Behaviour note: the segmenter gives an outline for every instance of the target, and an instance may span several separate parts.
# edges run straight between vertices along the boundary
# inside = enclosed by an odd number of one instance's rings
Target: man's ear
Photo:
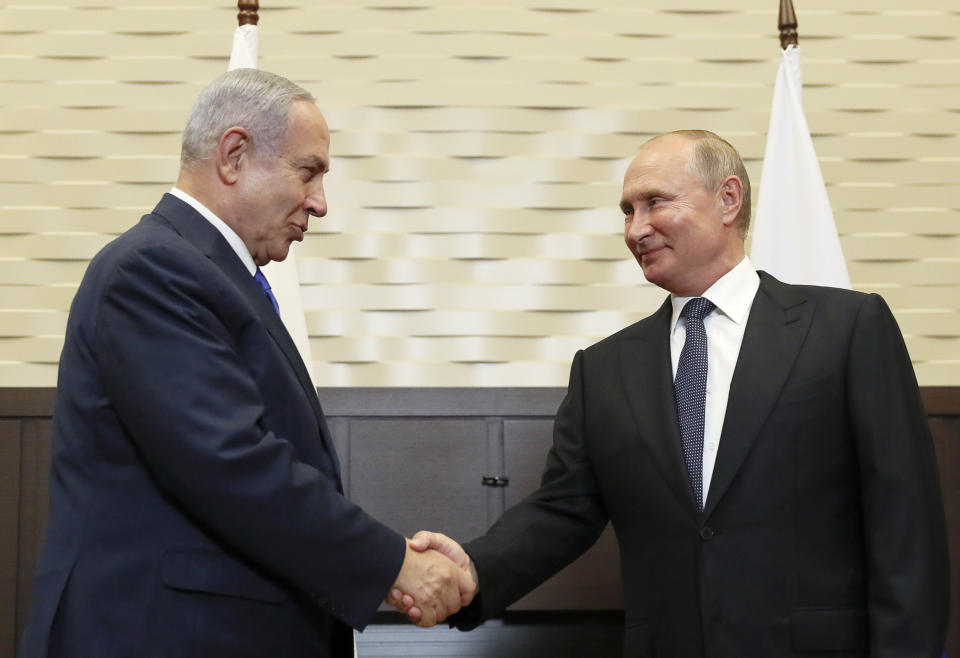
[[[718,197],[724,224],[727,225],[733,224],[736,220],[743,202],[743,188],[742,181],[736,176],[728,176],[721,184],[719,188]]]
[[[235,126],[224,132],[219,141],[216,156],[217,172],[223,183],[229,185],[234,184],[238,178],[241,169],[244,165],[249,155],[250,145],[249,133],[243,127]]]

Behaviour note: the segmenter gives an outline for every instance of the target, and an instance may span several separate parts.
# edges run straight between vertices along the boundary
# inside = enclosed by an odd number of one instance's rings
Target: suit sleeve
[[[948,610],[948,558],[944,515],[934,448],[912,366],[898,326],[885,302],[877,295],[869,295],[861,306],[853,333],[848,368],[849,395],[853,428],[859,457],[868,571],[870,642],[872,658],[940,657],[943,648]]]
[[[554,426],[554,443],[547,456],[545,469],[539,489],[502,515],[485,535],[463,545],[477,568],[480,589],[477,600],[454,619],[452,624],[463,630],[470,630],[483,620],[501,614],[508,605],[536,587],[586,551],[597,539],[608,521],[608,516],[600,495],[590,463],[584,431],[584,410],[583,353],[578,351],[573,361],[568,391],[558,410]]]
[[[160,488],[226,546],[268,572],[307,593],[332,614],[358,629],[367,623],[399,572],[405,549],[403,538],[339,495],[335,481],[301,460],[291,442],[263,427],[264,402],[222,314],[222,295],[237,295],[236,291],[216,290],[199,263],[173,248],[153,245],[122,261],[112,274],[99,308],[95,340],[104,388],[116,413]]]

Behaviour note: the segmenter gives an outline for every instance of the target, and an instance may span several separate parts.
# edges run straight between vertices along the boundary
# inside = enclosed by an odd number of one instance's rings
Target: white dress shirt
[[[203,204],[188,194],[174,186],[169,193],[191,206],[207,220],[220,232],[251,274],[251,276],[255,275],[257,267],[246,245],[235,231]]]
[[[717,308],[704,319],[708,348],[708,368],[706,392],[703,456],[703,505],[706,500],[719,445],[732,378],[737,361],[750,309],[759,287],[759,277],[749,258],[745,257],[742,261],[717,281],[701,295],[711,301]],[[670,339],[673,378],[675,378],[679,359],[686,337],[685,319],[680,317],[681,310],[691,298],[671,295],[673,310],[671,324],[673,328]]]

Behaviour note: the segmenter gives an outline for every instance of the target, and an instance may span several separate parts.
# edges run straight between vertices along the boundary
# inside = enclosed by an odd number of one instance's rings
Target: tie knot
[[[254,275],[255,279],[265,291],[270,291],[271,288],[265,276],[262,272],[258,266]]]
[[[702,321],[705,317],[715,309],[715,305],[709,300],[703,297],[697,297],[690,300],[685,306],[681,312],[681,316],[690,319],[698,320]]]
[[[279,307],[275,296],[265,276],[259,268],[257,268],[255,273],[254,278],[262,288],[265,295],[277,313],[279,314]]]

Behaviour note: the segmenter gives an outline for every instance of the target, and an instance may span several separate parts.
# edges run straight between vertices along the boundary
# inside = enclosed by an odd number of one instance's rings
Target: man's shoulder
[[[100,261],[113,265],[121,261],[154,251],[193,252],[195,248],[176,229],[167,219],[153,211],[142,216],[139,221],[104,246],[91,262],[92,267]]]
[[[205,259],[199,257],[198,249],[176,231],[165,219],[154,213],[147,213],[135,224],[106,244],[91,260],[86,269],[79,292],[87,293],[109,287],[120,272],[151,272],[157,270],[172,272],[178,271],[183,272],[200,266]]]
[[[818,285],[798,284],[791,284],[782,281],[763,271],[759,272],[761,281],[759,290],[759,294],[764,294],[784,306],[788,306],[808,301],[812,301],[838,307],[847,307],[854,308],[860,306],[867,298],[877,295],[856,290]]]

